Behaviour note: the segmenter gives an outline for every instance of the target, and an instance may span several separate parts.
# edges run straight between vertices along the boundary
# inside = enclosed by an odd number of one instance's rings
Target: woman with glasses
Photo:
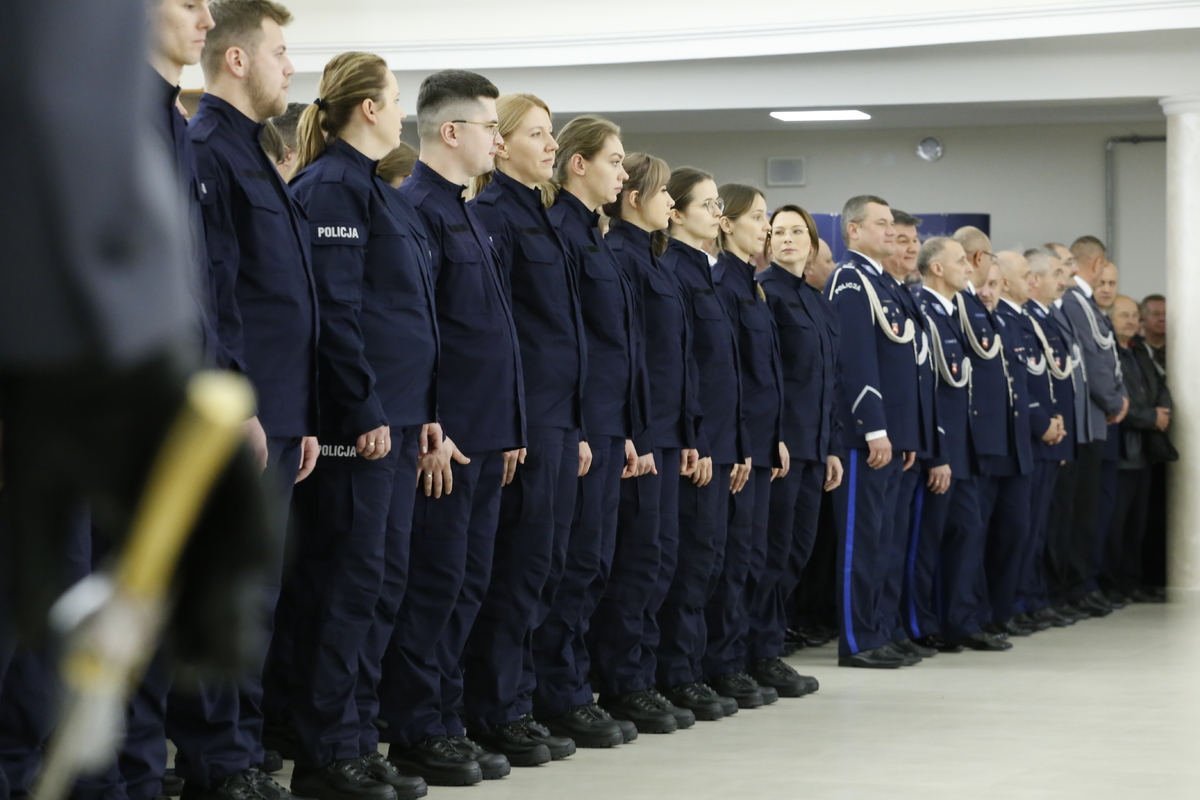
[[[652,248],[652,233],[666,229],[673,200],[666,188],[670,170],[662,160],[640,152],[626,156],[623,166],[628,176],[617,199],[603,207],[612,221],[605,242],[634,288],[636,323],[642,327],[650,399],[648,444],[656,467],[642,476],[621,481],[616,550],[606,590],[592,618],[588,645],[599,684],[600,704],[615,718],[633,722],[640,733],[668,733],[695,724],[695,714],[670,702],[656,690],[654,650],[659,638],[654,615],[666,592],[660,590],[660,575],[673,573],[678,545],[678,475],[692,476],[697,469],[696,437],[699,418],[694,391],[695,365],[691,358],[691,327],[686,298],[673,273],[660,262]]]
[[[480,743],[505,755],[516,766],[541,743],[555,760],[571,755],[577,745],[569,738],[553,735],[532,717],[532,698],[536,681],[532,668],[531,635],[546,610],[541,598],[553,595],[562,574],[578,478],[588,472],[592,458],[582,427],[582,395],[586,366],[585,344],[576,276],[564,247],[546,213],[540,186],[552,176],[556,145],[548,106],[532,94],[507,94],[496,99],[501,142],[495,152],[495,170],[473,179],[474,199],[468,203],[487,229],[502,279],[509,294],[520,348],[526,407],[526,457],[501,495],[490,583],[463,653],[464,699],[468,727]]]
[[[761,692],[747,681],[726,683],[719,692],[707,684],[703,661],[708,640],[705,612],[724,558],[729,498],[743,487],[750,471],[742,408],[742,392],[736,334],[715,292],[709,256],[703,248],[717,236],[721,202],[711,175],[685,166],[672,171],[667,190],[677,202],[671,213],[670,238],[661,237],[662,262],[675,274],[686,294],[693,331],[692,353],[697,366],[697,397],[704,418],[697,440],[699,467],[693,476],[680,478],[678,513],[680,534],[679,556],[674,574],[664,576],[669,590],[657,617],[662,636],[658,646],[658,684],[674,704],[692,710],[700,720],[712,720],[736,713],[739,707],[762,706]]]
[[[568,252],[578,282],[589,365],[583,399],[583,414],[593,455],[592,467],[579,481],[562,579],[541,625],[533,633],[533,661],[537,679],[533,714],[555,734],[573,738],[580,747],[607,747],[637,738],[637,727],[627,720],[615,720],[595,702],[589,679],[591,661],[584,637],[611,568],[616,542],[618,506],[622,479],[642,474],[653,465],[647,441],[645,375],[633,284],[619,267],[598,226],[597,209],[616,200],[628,176],[623,165],[625,154],[617,125],[592,115],[572,119],[559,133],[553,182],[542,198],[549,205],[547,216]],[[646,452],[640,459],[634,438]]]
[[[757,276],[774,318],[779,341],[784,386],[783,439],[789,443],[791,467],[787,475],[772,482],[768,523],[768,569],[779,572],[759,581],[760,592],[751,600],[748,651],[753,660],[752,674],[792,676],[780,659],[784,651],[787,606],[811,553],[816,537],[823,491],[832,491],[841,483],[840,436],[840,424],[836,411],[835,370],[840,327],[832,308],[822,293],[805,278],[819,254],[819,239],[814,221],[804,208],[786,204],[772,214],[766,255],[770,265]],[[803,676],[808,691],[817,691],[817,680]],[[774,583],[773,591],[765,591],[769,583]]]

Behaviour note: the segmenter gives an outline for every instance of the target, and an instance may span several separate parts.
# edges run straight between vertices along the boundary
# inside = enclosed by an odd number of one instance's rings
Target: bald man
[[[1093,295],[1107,257],[1105,245],[1095,236],[1082,236],[1072,243],[1070,253],[1076,263],[1075,285],[1070,287],[1058,303],[1070,322],[1081,350],[1088,389],[1087,440],[1081,442],[1077,452],[1075,484],[1070,497],[1057,497],[1055,501],[1069,504],[1073,510],[1070,539],[1059,556],[1059,601],[1093,616],[1104,616],[1112,612],[1112,606],[1097,588],[1097,511],[1100,501],[1104,453],[1111,426],[1121,422],[1128,409],[1128,398],[1121,376],[1115,336],[1110,322],[1097,305]]]
[[[1116,265],[1110,261],[1106,261],[1097,274],[1097,279],[1094,289],[1094,297],[1099,308],[1108,315],[1111,311],[1112,307],[1119,290],[1119,271]]]

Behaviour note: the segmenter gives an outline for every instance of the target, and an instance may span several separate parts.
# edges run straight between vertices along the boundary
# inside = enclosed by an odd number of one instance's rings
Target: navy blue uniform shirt
[[[648,429],[649,394],[641,342],[642,328],[637,319],[633,285],[619,267],[598,227],[599,216],[568,191],[561,190],[547,215],[577,268],[578,285],[587,350],[587,373],[583,396],[583,415],[586,428],[591,435],[643,440]],[[650,443],[642,443],[648,452]]]
[[[894,451],[919,451],[921,443],[918,367],[916,361],[919,333],[913,321],[915,342],[898,343],[891,340],[880,326],[885,326],[896,336],[903,336],[910,318],[895,290],[896,281],[859,253],[850,250],[846,260],[830,277],[825,290],[836,312],[842,335],[838,366],[844,441],[847,447],[867,448],[866,435],[884,430]],[[883,319],[876,318],[866,286],[869,282],[879,302]]]
[[[703,420],[697,446],[700,457],[711,457],[716,465],[739,463],[751,456],[743,411],[742,368],[735,329],[717,294],[707,253],[676,240],[671,240],[661,260],[675,275],[688,298],[693,332],[693,357],[696,363],[696,389]]]
[[[976,353],[970,341],[971,336],[981,349],[988,350],[994,347],[998,333],[992,314],[969,287],[956,295],[956,302],[959,306],[959,320],[968,341],[968,350],[972,363],[972,414],[971,419],[975,444],[979,455],[1007,457],[1012,455],[1012,430],[1006,357],[1002,351],[989,360]]]
[[[246,373],[257,391],[258,417],[268,437],[294,437],[317,433],[316,358],[318,307],[310,257],[308,224],[302,211],[258,141],[262,126],[213,94],[204,94],[189,128],[203,190],[201,199],[207,246],[216,296],[220,354],[229,361],[218,365]]]
[[[441,350],[437,387],[440,417],[446,432],[465,453],[515,449],[525,445],[525,405],[518,337],[507,295],[487,231],[462,198],[463,186],[449,181],[419,160],[399,189],[422,218],[429,240]]]
[[[713,278],[718,294],[732,323],[736,326],[742,367],[743,397],[743,413],[749,441],[749,453],[756,467],[780,466],[779,443],[783,441],[784,382],[778,338],[773,317],[763,291],[755,279],[755,266],[724,251],[713,268]]]
[[[160,131],[174,158],[174,165],[181,192],[185,198],[189,229],[196,272],[191,276],[193,293],[197,305],[201,344],[206,365],[215,367],[220,359],[215,316],[216,300],[213,288],[204,231],[204,222],[201,207],[202,184],[197,173],[194,149],[189,135],[187,122],[177,107],[180,87],[170,84],[155,71],[153,83],[162,89],[161,99],[163,104],[157,120],[161,126]]]
[[[650,234],[634,225],[614,218],[606,239],[617,263],[634,285],[638,312],[645,335],[645,361],[649,379],[650,411],[650,442],[654,448],[695,448],[702,419],[695,390],[698,383],[693,374],[696,368],[692,352],[691,321],[683,291],[675,276],[652,252]]]
[[[927,468],[949,465],[953,478],[967,478],[980,472],[975,458],[971,424],[971,389],[968,377],[974,361],[970,356],[970,346],[965,338],[956,310],[947,310],[944,301],[953,302],[951,298],[943,298],[931,289],[923,287],[914,295],[926,320],[930,338],[930,357],[937,372],[936,389],[940,443],[938,453],[926,461]]]
[[[1075,399],[1077,374],[1081,367],[1075,366],[1074,370],[1065,378],[1050,377],[1054,413],[1061,414],[1067,434],[1058,445],[1050,446],[1043,444],[1035,447],[1035,458],[1055,460],[1073,460],[1076,441]],[[1037,324],[1045,339],[1045,343],[1039,342],[1043,357],[1058,370],[1064,370],[1071,364],[1072,352],[1069,334],[1065,334],[1050,309],[1033,300],[1029,300],[1024,307]]]
[[[496,169],[485,190],[468,203],[490,234],[499,267],[506,280],[521,353],[528,420],[540,426],[583,429],[582,400],[587,364],[586,349],[575,270],[546,213],[539,188],[531,189]]]
[[[376,162],[340,139],[333,139],[324,153],[291,181],[292,191],[307,213],[320,308],[319,383],[323,431],[353,438],[383,425],[416,426],[436,420],[436,378],[439,344],[427,239],[422,222],[406,199],[375,173]]]
[[[803,279],[774,264],[757,275],[773,314],[779,338],[784,386],[783,439],[787,444],[791,458],[824,463],[829,455],[840,453],[841,422],[837,404],[836,368],[840,331],[832,306],[822,294]]]

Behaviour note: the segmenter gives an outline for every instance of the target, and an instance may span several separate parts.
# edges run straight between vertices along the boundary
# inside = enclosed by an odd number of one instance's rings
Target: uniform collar
[[[610,231],[620,231],[623,236],[629,239],[635,244],[641,247],[649,248],[652,241],[651,234],[638,226],[621,219],[613,219],[610,225]]]
[[[424,162],[419,159],[415,162],[412,177],[421,183],[426,183],[446,195],[451,196],[459,202],[464,202],[461,196],[466,186],[450,181]]]
[[[761,279],[771,278],[782,282],[786,285],[794,289],[798,289],[807,284],[803,277],[798,277],[786,269],[773,262],[770,266],[761,273]]]
[[[725,265],[725,269],[733,271],[742,278],[743,282],[749,281],[752,284],[754,280],[755,268],[753,264],[742,260],[731,253],[723,250],[717,259],[717,263]]]
[[[1049,314],[1049,307],[1043,304],[1039,301],[1031,297],[1030,302],[1034,303],[1042,312],[1044,314]]]
[[[180,86],[172,84],[168,81],[156,70],[151,67],[150,68],[158,82],[154,84],[160,88],[163,105],[173,111],[178,112],[175,106],[181,92]]]
[[[210,93],[206,93],[201,96],[199,103],[200,109],[207,109],[225,118],[238,136],[253,140],[257,144],[264,125],[251,119],[231,104],[219,97]]]
[[[885,271],[880,263],[874,259],[856,250],[851,249],[848,252],[856,254],[867,262],[873,269],[876,275],[883,275]]]
[[[1093,297],[1094,292],[1092,287],[1087,282],[1076,275],[1074,279],[1077,286],[1089,299]]]
[[[378,162],[370,158],[345,141],[335,137],[327,145],[326,149],[328,153],[344,161],[349,162],[363,171],[373,175]]]
[[[586,224],[590,228],[597,228],[599,220],[599,214],[593,210],[587,208],[580,199],[565,189],[561,189],[555,202],[556,206],[561,205],[566,212]]]
[[[492,174],[492,180],[497,186],[511,194],[523,205],[529,210],[540,212],[543,208],[542,196],[540,188],[530,188],[513,178],[496,169]]]
[[[968,292],[971,296],[978,296],[972,282],[968,280],[966,288],[964,291]]]
[[[1019,316],[1023,314],[1023,309],[1019,305],[1005,297],[1001,296],[1000,300],[1009,307]]]
[[[692,262],[698,266],[702,266],[706,268],[711,268],[713,264],[711,256],[704,251],[682,242],[677,239],[672,238],[668,240],[668,251],[676,253],[679,257]]]
[[[955,312],[955,307],[953,301],[926,285],[923,285],[923,290],[931,294],[945,310],[948,314],[953,315]]]

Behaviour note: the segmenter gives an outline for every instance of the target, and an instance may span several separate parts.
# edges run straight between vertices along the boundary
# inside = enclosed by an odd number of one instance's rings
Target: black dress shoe
[[[525,729],[531,739],[545,745],[550,753],[552,760],[561,760],[576,753],[576,743],[571,737],[553,735],[550,730],[535,719],[530,713],[519,718],[519,722]]]
[[[1040,632],[1049,629],[1053,624],[1048,620],[1041,620],[1035,619],[1030,613],[1023,613],[1015,616],[1014,621],[1023,627],[1028,629],[1032,632]]]
[[[1013,619],[1005,623],[999,627],[1005,632],[1007,636],[1021,636],[1019,637],[1031,636],[1035,629],[1030,627],[1024,626]]]
[[[759,708],[765,704],[765,699],[760,687],[755,683],[742,680],[738,673],[728,673],[712,677],[706,682],[720,696],[731,698],[735,701],[739,709],[748,709]]]
[[[695,726],[696,716],[690,709],[682,708],[674,704],[654,686],[646,690],[651,697],[661,708],[674,716],[677,724],[677,731]]]
[[[616,725],[621,732],[623,737],[623,743],[628,743],[637,739],[638,735],[638,731],[635,724],[627,720],[623,720],[614,718],[604,709],[600,707],[596,702],[586,705],[593,715],[602,720],[611,722]]]
[[[1143,587],[1134,591],[1131,595],[1131,599],[1136,603],[1164,603],[1166,600],[1166,591],[1158,587]]]
[[[1034,612],[1029,616],[1035,621],[1041,623],[1047,623],[1054,627],[1067,627],[1075,622],[1059,614],[1057,610],[1051,607],[1047,607]]]
[[[940,634],[928,634],[917,639],[916,641],[923,646],[935,649],[938,653],[961,653],[964,649],[962,645],[950,642],[942,638]]]
[[[1125,608],[1133,601],[1125,592],[1115,589],[1111,589],[1103,593],[1106,600],[1116,610]]]
[[[959,643],[968,648],[979,651],[1002,651],[1010,649],[1013,647],[1012,643],[998,638],[981,630],[974,633],[960,640]]]
[[[1092,593],[1079,600],[1078,607],[1088,612],[1091,617],[1105,617],[1111,614],[1113,609],[1109,603],[1096,593]]]
[[[396,800],[398,794],[391,786],[376,780],[366,770],[360,758],[337,761],[322,767],[308,767],[296,765],[290,785],[296,795],[313,800]]]
[[[506,757],[500,754],[487,751],[465,735],[448,737],[449,744],[460,754],[477,763],[480,768],[483,780],[497,780],[508,776],[511,772],[511,765]]]
[[[278,751],[267,749],[264,752],[264,759],[259,768],[262,772],[269,775],[277,773],[282,770],[284,765],[282,756]]]
[[[901,649],[892,643],[888,643],[876,649],[889,652],[902,660],[902,666],[913,666],[919,663],[923,660],[919,655]]]
[[[712,691],[705,692],[700,683],[688,683],[668,688],[663,694],[674,706],[691,711],[697,721],[714,721],[725,717],[723,706]]]
[[[162,794],[168,797],[178,797],[182,793],[185,781],[179,777],[173,768],[168,768],[165,772],[162,781]]]
[[[605,748],[623,744],[624,738],[621,729],[611,717],[604,719],[594,714],[590,706],[585,705],[573,708],[559,716],[542,720],[542,724],[552,735],[573,740],[579,747],[592,748]]]
[[[657,702],[645,690],[610,698],[600,697],[599,705],[617,720],[627,720],[636,726],[639,733],[674,733],[678,727],[675,717],[661,708]]]
[[[909,639],[905,639],[897,642],[892,642],[891,646],[895,649],[923,658],[930,658],[936,656],[938,651],[934,648],[924,646]]]
[[[248,770],[230,775],[214,784],[211,788],[204,789],[193,781],[186,782],[183,788],[181,796],[184,800],[260,800],[260,796],[252,781],[251,782]]]
[[[400,769],[423,778],[429,785],[446,786],[463,786],[476,784],[483,780],[481,765],[463,753],[444,736],[434,736],[425,739],[410,748],[402,750],[393,743],[389,748],[388,759]]]
[[[1065,603],[1055,608],[1056,612],[1065,618],[1075,622],[1081,621],[1090,618],[1092,614],[1081,606],[1076,605],[1072,603]]]
[[[697,682],[695,685],[701,694],[708,699],[717,701],[721,706],[724,716],[729,717],[737,714],[739,707],[737,702],[734,698],[721,695],[705,682]]]
[[[513,767],[537,766],[551,761],[552,757],[549,747],[529,732],[521,720],[498,726],[486,732],[473,732],[472,736],[484,749],[504,755]]]
[[[803,628],[799,631],[800,635],[800,641],[807,647],[819,647],[829,643],[834,637],[832,633],[822,628]]]
[[[1008,638],[1008,633],[998,624],[989,622],[983,626],[982,630],[986,633],[996,638],[1004,640]]]
[[[838,666],[877,669],[895,669],[904,665],[904,659],[895,651],[885,648],[877,648],[846,656],[839,656]]]
[[[754,660],[751,665],[749,671],[750,676],[761,686],[768,686],[776,689],[781,697],[788,697],[797,698],[808,694],[808,685],[796,671],[779,658]]]
[[[737,674],[742,682],[748,686],[758,689],[762,696],[764,705],[770,705],[778,701],[780,695],[774,687],[765,685],[760,685],[750,676],[748,672],[742,671]]]
[[[425,780],[417,776],[410,776],[402,774],[391,761],[376,751],[361,757],[362,764],[368,775],[377,781],[391,786],[397,795],[398,800],[417,800],[428,795],[428,787]]]

